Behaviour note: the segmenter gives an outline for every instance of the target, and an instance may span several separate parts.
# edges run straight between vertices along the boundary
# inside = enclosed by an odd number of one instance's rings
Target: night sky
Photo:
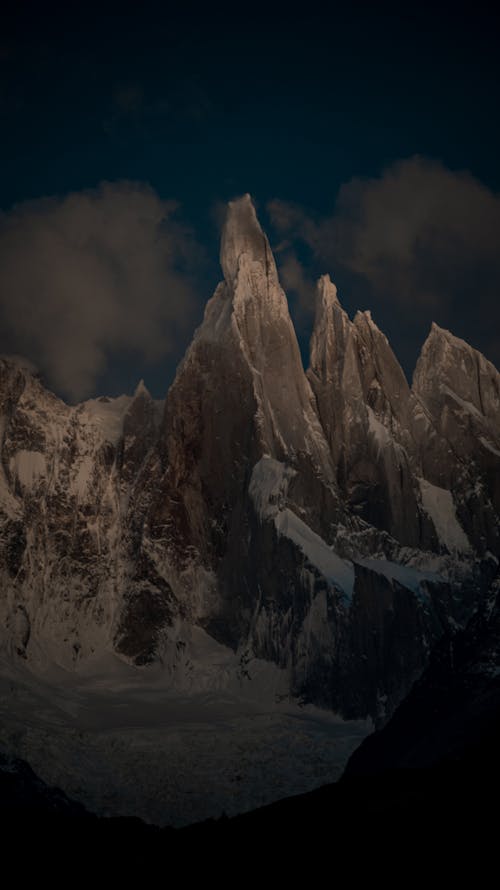
[[[257,4],[208,8],[203,18],[194,7],[171,14],[168,4],[114,7],[108,14],[75,2],[67,12],[20,2],[3,20],[0,35],[0,293],[1,353],[24,355],[38,366],[52,388],[69,400],[133,390],[141,376],[157,398],[163,396],[219,277],[218,244],[224,202],[249,191],[274,248],[305,358],[314,309],[314,276],[329,272],[349,313],[368,308],[389,338],[409,377],[432,319],[464,338],[500,367],[500,129],[498,121],[499,54],[497,22],[476,4],[466,13],[447,15],[440,8],[345,5],[323,12],[272,13]]]

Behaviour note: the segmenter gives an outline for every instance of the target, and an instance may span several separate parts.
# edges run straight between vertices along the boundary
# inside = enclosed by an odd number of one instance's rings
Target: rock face
[[[3,406],[1,458],[2,550],[3,574],[1,609],[3,620],[18,654],[25,655],[28,644],[44,640],[47,653],[66,663],[89,655],[105,643],[108,627],[113,623],[116,606],[116,590],[124,587],[129,568],[130,547],[125,530],[134,483],[158,425],[154,403],[145,391],[138,391],[133,398],[98,399],[70,408],[46,390],[34,375],[14,364],[0,361],[0,375]]]
[[[240,653],[243,667],[256,657],[272,660],[288,673],[290,692],[354,717],[369,714],[383,722],[424,669],[435,643],[449,627],[466,622],[498,576],[500,476],[499,374],[478,352],[434,326],[422,352],[411,389],[387,341],[366,311],[349,320],[327,275],[319,281],[310,368],[304,372],[294,329],[269,245],[248,195],[230,204],[220,250],[224,279],[214,294],[162,407],[153,401],[142,383],[132,398],[98,399],[70,408],[46,390],[36,376],[12,362],[0,360],[0,540],[2,645],[16,658],[55,660],[68,666],[109,648],[139,665],[160,659],[171,672],[189,660],[190,629],[197,626]]]
[[[289,493],[297,509],[307,510],[309,525],[318,529],[340,512],[330,452],[316,412],[313,395],[303,370],[298,344],[269,245],[258,223],[249,196],[230,205],[222,241],[221,262],[226,280],[218,287],[166,399],[163,436],[166,452],[166,468],[146,522],[153,541],[170,537],[170,560],[192,587],[190,565],[197,561],[217,579],[217,597],[203,595],[194,602],[186,586],[178,594],[183,603],[191,599],[190,613],[221,640],[237,646],[248,629],[255,606],[255,588],[248,583],[249,560],[254,558],[254,513],[247,493],[254,465],[265,456],[297,468]]]
[[[413,389],[422,407],[421,415],[416,419],[417,437],[423,477],[439,487],[453,490],[459,519],[469,539],[481,554],[490,551],[499,556],[500,534],[498,518],[500,510],[500,479],[499,475],[500,443],[500,375],[491,363],[465,342],[434,324],[415,368]]]
[[[415,451],[411,418],[413,398],[403,372],[386,339],[374,323],[369,312],[358,312],[352,323],[340,306],[334,286],[325,275],[318,284],[316,317],[311,346],[311,364],[308,375],[317,399],[319,415],[326,431],[337,471],[339,485],[351,511],[373,525],[385,529],[403,543],[415,546],[420,544],[428,529],[423,529],[412,472],[412,459]]]

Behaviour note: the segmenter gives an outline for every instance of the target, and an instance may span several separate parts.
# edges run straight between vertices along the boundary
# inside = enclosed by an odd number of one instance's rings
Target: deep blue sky
[[[15,14],[3,21],[0,42],[1,87],[0,208],[6,211],[18,202],[92,188],[102,181],[135,180],[149,183],[162,198],[180,201],[180,218],[193,227],[210,260],[200,265],[200,304],[209,296],[217,279],[217,205],[249,190],[266,220],[265,203],[276,198],[302,205],[314,217],[332,214],[339,187],[354,176],[377,177],[394,161],[416,155],[440,161],[449,171],[466,170],[494,192],[500,188],[498,102],[499,72],[497,22],[474,5],[467,15],[401,4],[399,8],[343,4],[329,11],[273,14],[258,5],[231,6],[231,13],[213,6],[202,16],[192,8],[182,13],[166,11],[171,4],[137,4],[135,11],[90,12],[87,5],[72,4],[66,13],[51,14],[50,6],[18,3]],[[126,390],[138,376],[138,363],[121,356],[112,361],[100,385]],[[159,396],[177,358],[154,367],[147,381]],[[356,296],[345,294],[349,310],[356,308]],[[383,308],[381,322],[397,327]],[[408,367],[415,356],[401,356]]]

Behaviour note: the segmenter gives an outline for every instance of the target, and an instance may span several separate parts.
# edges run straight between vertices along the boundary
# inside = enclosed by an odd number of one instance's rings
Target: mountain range
[[[296,335],[270,247],[248,195],[229,204],[221,248],[222,277],[163,403],[154,400],[141,382],[132,397],[96,398],[71,407],[50,392],[26,362],[0,359],[0,646],[4,655],[35,670],[50,660],[71,671],[108,651],[140,668],[160,662],[174,684],[194,671],[199,633],[236,652],[240,680],[251,675],[254,659],[274,663],[286,674],[289,695],[352,718],[370,717],[382,727],[427,667],[440,641],[454,635],[495,602],[500,582],[500,374],[481,353],[434,323],[421,351],[410,387],[389,343],[366,310],[349,319],[327,274],[319,280],[308,370],[304,370]]]

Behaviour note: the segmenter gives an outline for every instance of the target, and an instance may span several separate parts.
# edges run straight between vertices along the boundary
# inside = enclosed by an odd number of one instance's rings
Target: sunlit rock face
[[[453,491],[460,522],[473,546],[481,553],[492,552],[498,557],[500,553],[500,531],[498,519],[500,508],[500,375],[493,365],[465,342],[433,324],[416,366],[412,387],[423,409],[415,424],[420,457],[425,478],[439,486]]]
[[[182,603],[190,602],[191,614],[225,642],[237,645],[248,634],[255,609],[255,586],[248,581],[257,530],[248,488],[254,466],[264,455],[297,468],[288,495],[297,510],[302,510],[313,529],[324,530],[341,514],[330,451],[316,411],[314,398],[302,366],[298,344],[269,245],[258,223],[251,200],[247,197],[230,204],[222,238],[221,263],[225,277],[207,306],[204,317],[167,396],[162,434],[165,451],[165,470],[147,520],[153,542],[169,537],[170,562],[178,568],[177,578],[191,578],[192,565],[199,561],[217,580],[218,593],[198,591],[194,600],[186,587],[178,593]]]
[[[29,369],[11,361],[0,360],[0,539],[2,647],[34,665],[50,659],[71,667],[110,649],[137,666],[160,661],[173,680],[191,669],[193,629],[200,628],[239,654],[243,672],[254,657],[266,659],[283,669],[290,693],[349,715],[386,719],[424,668],[436,642],[447,627],[463,624],[498,576],[500,472],[499,374],[481,355],[435,326],[422,350],[411,389],[385,337],[366,311],[349,320],[327,275],[319,280],[309,370],[304,372],[295,333],[270,247],[248,195],[230,204],[220,250],[223,275],[163,404],[157,404],[141,383],[132,397],[92,400],[71,408],[52,395]]]
[[[312,337],[311,363],[308,375],[317,400],[319,414],[328,437],[340,487],[350,509],[354,514],[377,527],[384,529],[401,542],[414,546],[431,537],[432,532],[426,519],[419,510],[418,492],[412,470],[415,454],[411,417],[413,398],[403,372],[386,339],[374,323],[369,312],[358,312],[352,323],[339,303],[335,287],[325,275],[318,284],[316,319]]]

